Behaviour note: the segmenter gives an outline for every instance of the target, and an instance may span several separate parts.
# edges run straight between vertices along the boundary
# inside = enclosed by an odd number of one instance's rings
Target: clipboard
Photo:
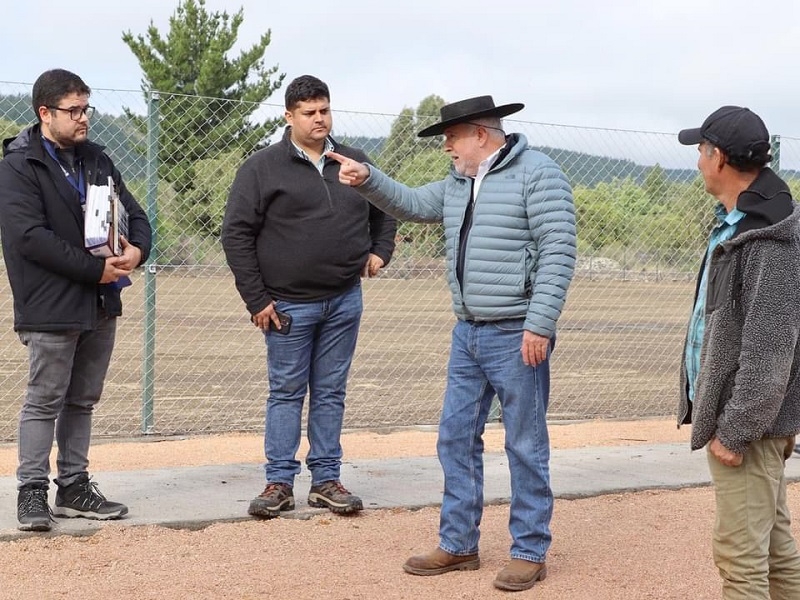
[[[93,255],[101,257],[120,256],[122,252],[120,241],[120,236],[128,236],[128,214],[120,200],[113,179],[109,175],[107,185],[99,185],[89,184],[87,191],[84,219],[84,230],[85,246]]]

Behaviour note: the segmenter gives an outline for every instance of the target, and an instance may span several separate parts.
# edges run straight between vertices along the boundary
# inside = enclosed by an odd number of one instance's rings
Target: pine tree
[[[122,38],[136,57],[143,72],[142,89],[147,96],[152,91],[160,92],[160,176],[170,182],[181,201],[188,207],[207,200],[194,193],[198,161],[206,161],[224,154],[235,153],[242,157],[265,144],[267,139],[281,123],[281,118],[257,123],[250,117],[281,85],[285,75],[277,73],[277,67],[264,67],[264,55],[272,37],[268,29],[253,46],[241,52],[238,57],[229,58],[229,52],[236,42],[244,16],[242,8],[232,16],[225,12],[207,12],[204,0],[181,0],[169,22],[169,30],[164,37],[151,21],[146,34],[134,36],[130,31],[124,32]],[[200,221],[192,226],[201,233],[214,233],[219,224]],[[146,120],[126,108],[126,113],[143,131],[146,127]]]

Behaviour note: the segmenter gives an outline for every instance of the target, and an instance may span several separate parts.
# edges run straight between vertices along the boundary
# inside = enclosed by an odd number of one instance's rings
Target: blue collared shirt
[[[318,161],[314,162],[299,146],[292,141],[292,143],[298,155],[313,164],[322,175],[326,157],[325,154],[330,151],[334,151],[334,146],[330,138],[325,138],[325,146],[323,152]]]
[[[706,254],[705,266],[702,274],[695,304],[689,327],[685,352],[685,360],[689,390],[689,399],[694,401],[696,379],[700,370],[700,359],[705,327],[705,311],[708,274],[712,252],[719,244],[732,238],[739,222],[746,214],[735,208],[728,213],[720,203],[715,209],[715,213],[718,223],[714,228],[711,233]]]

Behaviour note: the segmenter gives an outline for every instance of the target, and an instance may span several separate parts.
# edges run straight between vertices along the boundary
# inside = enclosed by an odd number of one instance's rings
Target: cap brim
[[[513,103],[495,107],[491,109],[485,110],[436,123],[419,131],[417,137],[429,137],[443,134],[447,128],[457,124],[487,117],[491,117],[502,118],[511,114],[518,112],[524,108],[524,104],[520,103]]]
[[[679,132],[678,137],[679,142],[684,145],[697,145],[702,141],[701,128],[694,128],[692,129],[686,129]]]

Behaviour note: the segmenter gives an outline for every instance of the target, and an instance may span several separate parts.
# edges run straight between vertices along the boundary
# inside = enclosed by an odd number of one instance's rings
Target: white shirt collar
[[[315,163],[314,163],[304,150],[297,145],[293,140],[291,142],[299,156],[312,163],[322,175],[326,157],[325,153],[334,150],[334,146],[330,138],[328,136],[325,140],[325,146],[319,160]]]
[[[474,180],[473,193],[474,197],[476,197],[483,179],[493,165],[498,156],[505,146],[505,145],[499,148],[480,163]]]

